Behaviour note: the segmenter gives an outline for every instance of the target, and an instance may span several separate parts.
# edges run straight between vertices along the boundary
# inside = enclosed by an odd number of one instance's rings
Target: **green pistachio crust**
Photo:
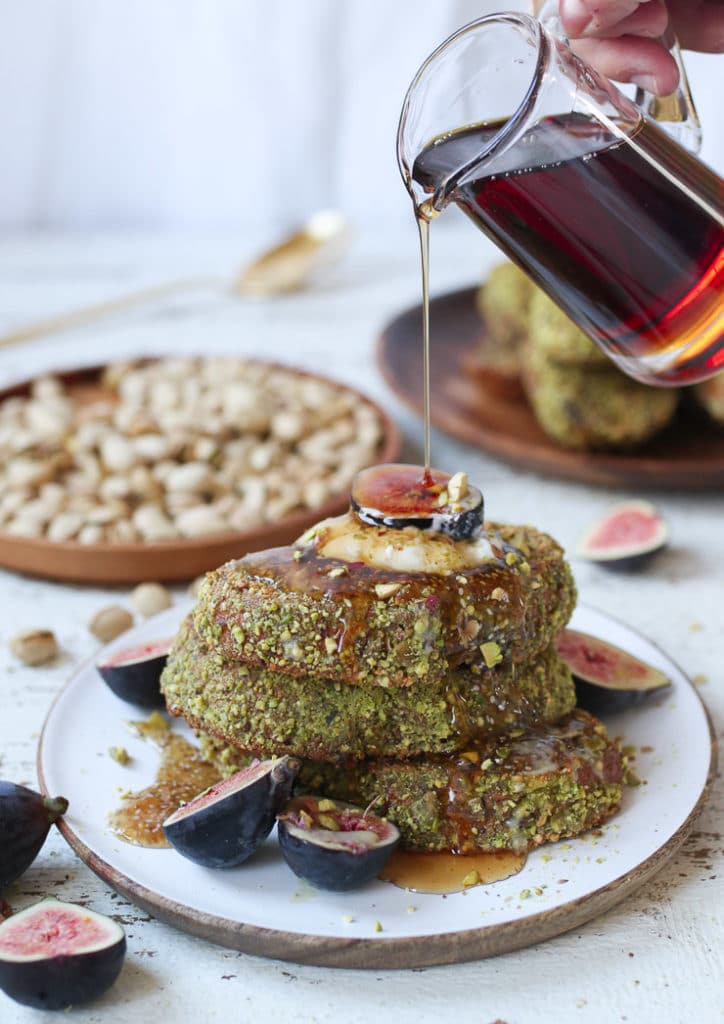
[[[612,368],[613,364],[598,346],[540,289],[536,289],[529,305],[529,332],[530,345],[546,359],[556,364],[568,366],[603,367]]]
[[[222,656],[208,651],[187,619],[176,638],[160,683],[171,714],[182,715],[191,725],[261,757],[285,754],[330,761],[379,756],[406,757],[428,752],[447,753],[466,749],[470,742],[544,721],[554,722],[575,706],[575,690],[571,675],[552,645],[524,665],[503,663],[493,668],[453,670],[444,682],[420,681],[407,688],[383,688],[373,684],[354,685],[312,677],[297,677],[224,660]]]
[[[523,377],[525,390],[538,422],[545,432],[565,447],[576,449],[624,448],[645,442],[665,427],[673,417],[679,397],[676,390],[648,387],[629,378],[613,367],[593,370],[583,367],[558,365],[545,357],[532,345],[528,345]]]
[[[496,644],[502,658],[523,665],[547,647],[568,621],[576,601],[575,585],[561,548],[551,537],[532,528],[488,524],[487,531],[495,556],[481,567],[447,575],[395,572],[318,556],[313,545],[273,549],[231,562],[208,574],[201,588],[194,618],[195,628],[207,647],[225,658],[286,673],[354,683],[374,683],[383,687],[412,685],[415,681],[443,682],[458,665],[486,666],[489,644]],[[398,584],[393,595],[379,597],[375,588],[384,583]]]
[[[504,262],[493,267],[487,278],[476,292],[476,304],[481,315],[485,321],[488,344],[512,358],[516,354],[518,347],[526,337],[528,328],[528,313],[531,300],[536,289],[530,278],[512,262]]]
[[[375,812],[392,820],[401,831],[403,845],[408,849],[431,851],[450,850],[461,852],[508,849],[520,851],[547,842],[576,835],[601,824],[617,810],[621,802],[624,759],[617,743],[609,739],[601,722],[579,709],[556,725],[546,725],[490,742],[454,758],[428,757],[404,761],[382,759],[357,762],[346,767],[304,761],[299,781],[304,790],[366,806],[375,800]],[[244,754],[202,735],[202,751],[226,773],[236,770],[249,760]]]

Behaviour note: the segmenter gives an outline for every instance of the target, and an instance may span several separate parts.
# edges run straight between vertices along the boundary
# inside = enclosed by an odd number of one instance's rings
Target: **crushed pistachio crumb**
[[[377,934],[383,931],[383,927],[380,921],[379,920],[375,922],[374,926],[374,930]]]
[[[330,578],[338,578],[348,574],[348,570],[346,566],[335,566],[328,571],[327,576]]]
[[[113,760],[122,765],[127,765],[131,759],[126,748],[122,746],[111,746],[108,751],[109,755]]]
[[[324,641],[326,652],[331,655],[337,651],[337,643],[335,639],[331,637],[326,637]]]
[[[486,665],[490,670],[504,659],[499,645],[494,641],[489,641],[480,645],[480,651],[484,659]]]
[[[384,583],[376,584],[374,589],[377,597],[381,599],[388,598],[398,592],[401,587],[401,583],[390,582]]]
[[[349,914],[345,914],[342,918],[343,923],[348,924],[354,923],[355,919],[353,915]]]
[[[468,888],[480,884],[481,880],[479,872],[476,870],[472,870],[466,874],[462,881],[463,887]]]

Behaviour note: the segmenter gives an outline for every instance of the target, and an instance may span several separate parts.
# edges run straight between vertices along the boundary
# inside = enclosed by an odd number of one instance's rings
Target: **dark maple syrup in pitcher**
[[[645,120],[623,141],[596,120],[578,113],[542,119],[504,154],[505,171],[478,176],[473,172],[451,195],[452,200],[542,287],[556,295],[558,303],[628,373],[651,384],[690,384],[724,368],[724,185],[717,175],[673,142],[658,127]],[[475,159],[499,131],[503,121],[465,128],[435,139],[418,154],[411,177],[430,194],[452,173]],[[419,220],[431,206],[428,200],[417,210]]]

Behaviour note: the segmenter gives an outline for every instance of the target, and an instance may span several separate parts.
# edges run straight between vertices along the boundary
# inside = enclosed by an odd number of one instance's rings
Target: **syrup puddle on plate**
[[[148,720],[129,723],[142,738],[150,740],[161,752],[161,762],[154,782],[141,791],[124,795],[122,806],[110,813],[108,821],[114,834],[124,841],[147,848],[165,848],[170,846],[163,833],[162,824],[179,807],[221,779],[217,769],[202,757],[198,749],[182,737],[172,732],[167,721],[158,713],[154,713]]]
[[[512,851],[498,851],[464,855],[449,853],[418,853],[398,850],[392,856],[379,876],[381,880],[388,881],[401,888],[423,894],[451,894],[505,879],[521,871],[527,859],[527,853],[516,853]]]
[[[161,753],[161,760],[154,783],[142,790],[124,795],[121,806],[109,814],[109,823],[112,830],[123,841],[147,848],[168,848],[169,844],[162,831],[163,821],[182,805],[221,779],[220,772],[203,758],[199,750],[186,740],[172,731],[168,722],[157,712],[146,720],[129,723],[142,738],[151,741]],[[379,876],[380,880],[390,882],[400,888],[423,894],[452,894],[505,879],[519,872],[526,862],[527,854],[501,851],[462,855],[450,853],[423,853],[398,850],[393,855]]]

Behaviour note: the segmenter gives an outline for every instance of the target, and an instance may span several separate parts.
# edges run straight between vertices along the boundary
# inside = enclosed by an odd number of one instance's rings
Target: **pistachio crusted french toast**
[[[464,749],[480,737],[486,738],[544,722],[555,722],[575,706],[575,691],[570,672],[551,644],[523,666],[504,661],[492,668],[482,667],[452,669],[443,681],[418,680],[408,687],[385,688],[372,683],[350,684],[311,675],[296,676],[229,660],[207,649],[187,619],[173,644],[163,679],[163,689],[170,713],[183,715],[192,726],[261,758],[285,754],[333,762],[378,756],[403,758],[425,753],[450,753]]]
[[[206,755],[227,773],[258,757],[290,754],[303,760],[298,784],[314,794],[375,807],[400,829],[403,845],[411,850],[470,852],[509,848],[517,850],[581,832],[605,821],[620,805],[625,758],[597,719],[575,708],[573,678],[557,652],[555,640],[568,622],[576,601],[575,585],[560,545],[537,529],[483,522],[483,496],[473,487],[467,495],[465,474],[416,473],[416,467],[379,467],[413,485],[398,495],[394,515],[376,499],[384,489],[370,485],[353,488],[351,512],[319,524],[292,546],[251,554],[207,574],[196,607],[176,637],[161,681],[169,712],[183,716],[199,735]]]
[[[195,628],[207,647],[228,659],[295,675],[310,675],[352,683],[374,683],[381,686],[407,686],[419,680],[444,682],[450,670],[461,665],[487,667],[498,658],[522,664],[547,647],[567,622],[575,604],[575,585],[559,544],[532,528],[489,524],[478,537],[461,543],[444,536],[426,537],[420,530],[393,530],[359,524],[351,513],[319,524],[295,546],[252,554],[209,573],[202,587],[194,617]],[[393,569],[369,562],[370,558],[384,563],[387,550],[396,545],[402,565],[415,568]]]

